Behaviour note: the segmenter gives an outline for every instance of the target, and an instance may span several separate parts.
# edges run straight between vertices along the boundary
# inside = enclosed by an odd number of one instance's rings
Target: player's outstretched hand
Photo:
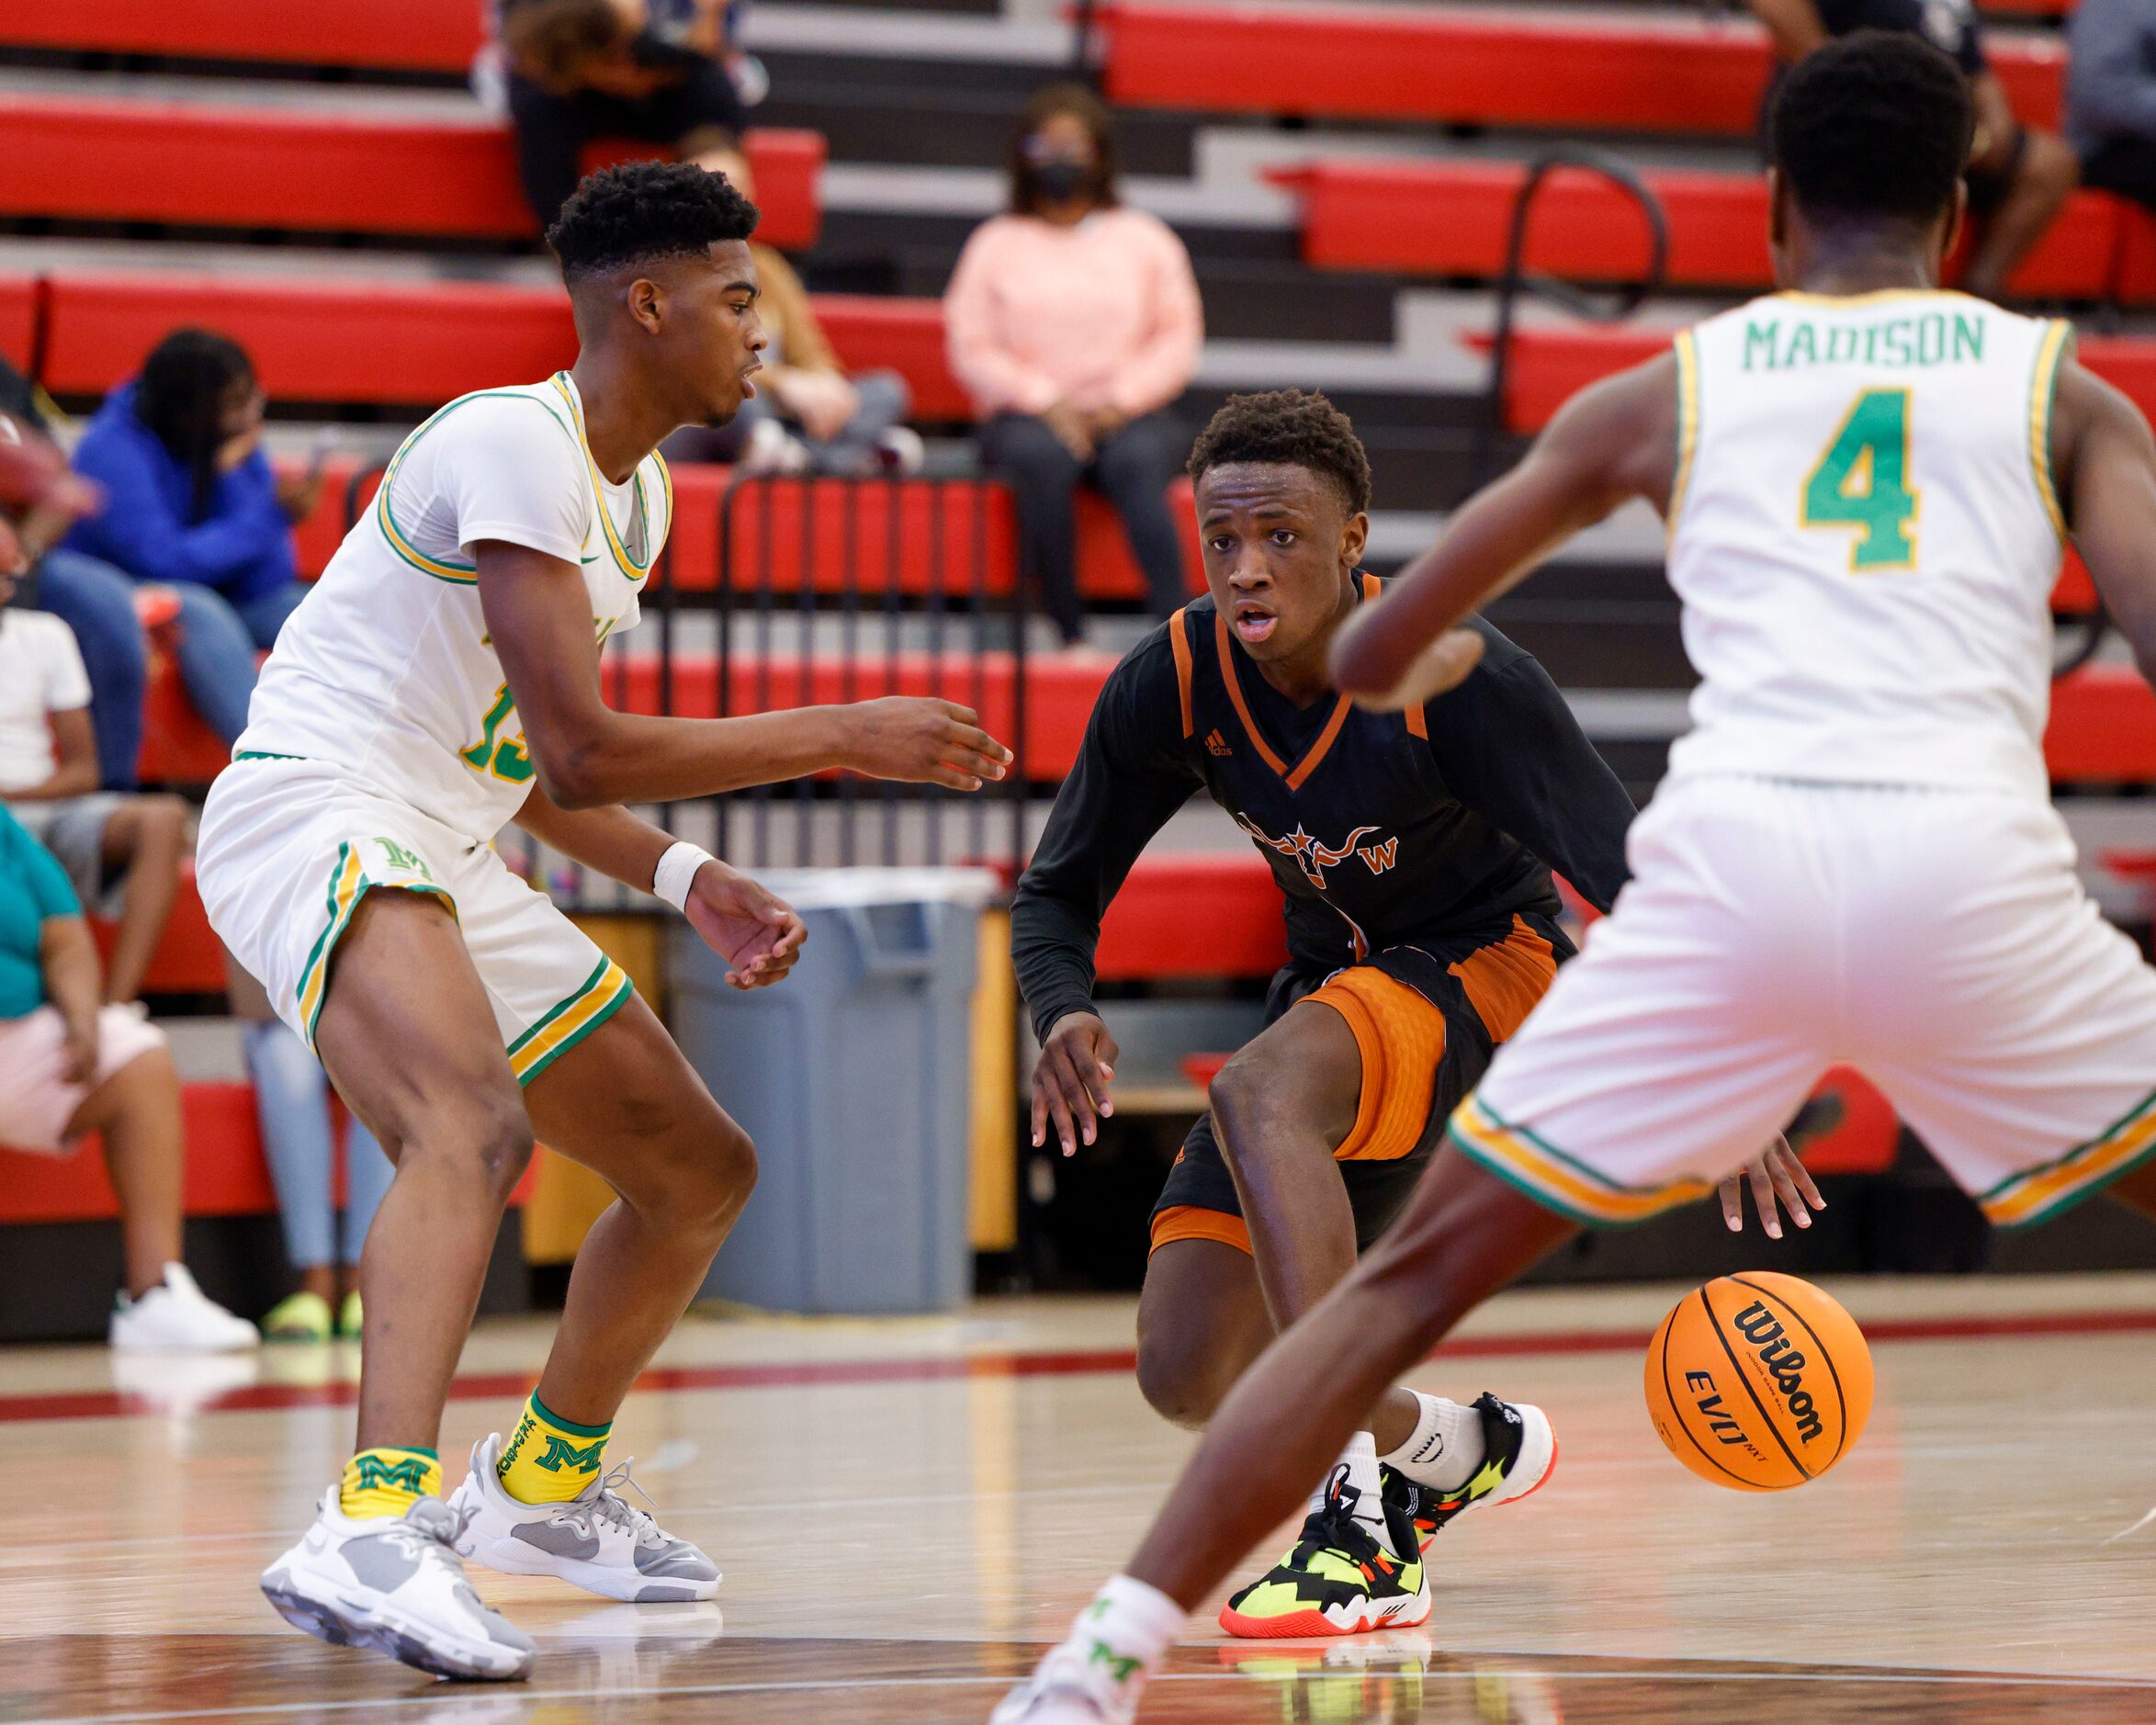
[[[1818,1189],[1786,1138],[1778,1134],[1775,1143],[1744,1167],[1720,1182],[1719,1192],[1725,1222],[1732,1232],[1741,1232],[1744,1226],[1743,1188],[1747,1179],[1765,1231],[1770,1239],[1783,1237],[1777,1200],[1800,1229],[1812,1226],[1811,1212],[1827,1207]]]
[[[1108,1088],[1120,1050],[1102,1020],[1092,1012],[1068,1012],[1051,1027],[1032,1077],[1032,1143],[1037,1147],[1044,1144],[1049,1124],[1053,1122],[1064,1156],[1075,1156],[1079,1141],[1090,1145],[1096,1139],[1099,1120],[1113,1113]]]
[[[975,711],[938,698],[889,697],[846,706],[851,739],[845,764],[869,776],[897,781],[935,783],[955,790],[976,791],[986,782],[1003,779],[1013,758],[1010,751],[980,727]]]
[[[1357,705],[1374,711],[1396,711],[1415,707],[1460,685],[1473,671],[1483,658],[1485,643],[1484,636],[1469,628],[1457,627],[1447,630],[1419,652],[1395,686],[1382,693],[1355,694]]]
[[[800,916],[760,885],[716,859],[702,865],[694,876],[684,907],[687,919],[708,947],[728,961],[728,983],[745,991],[782,980],[796,962],[807,933]]]

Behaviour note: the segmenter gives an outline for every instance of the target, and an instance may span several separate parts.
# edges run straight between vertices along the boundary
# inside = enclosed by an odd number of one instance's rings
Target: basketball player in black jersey
[[[1169,1420],[1200,1426],[1270,1339],[1327,1292],[1391,1220],[1441,1139],[1446,1120],[1571,953],[1551,868],[1603,910],[1626,877],[1623,845],[1633,807],[1538,662],[1484,624],[1481,666],[1454,692],[1405,714],[1364,711],[1326,685],[1326,654],[1337,629],[1383,588],[1360,570],[1371,481],[1352,425],[1320,395],[1287,391],[1235,398],[1217,414],[1191,456],[1209,591],[1133,651],[1108,681],[1013,908],[1013,960],[1044,1049],[1033,1079],[1033,1141],[1092,1142],[1118,1051],[1091,999],[1099,920],[1146,842],[1201,787],[1250,833],[1283,891],[1290,957],[1269,991],[1266,1029],[1222,1069],[1156,1206],[1139,1323],[1139,1383]],[[1554,1462],[1554,1438],[1541,1410],[1484,1396],[1471,1406],[1394,1388],[1331,1474],[1293,1551],[1223,1612],[1223,1628],[1247,1636],[1322,1635],[1420,1623],[1430,1610],[1419,1552],[1436,1528],[1471,1505],[1511,1501],[1536,1488]],[[1785,1201],[1802,1217],[1801,1169],[1775,1158]]]

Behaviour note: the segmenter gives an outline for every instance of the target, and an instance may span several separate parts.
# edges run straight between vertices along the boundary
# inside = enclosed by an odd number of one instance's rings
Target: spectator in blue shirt
[[[152,1352],[226,1351],[255,1345],[254,1327],[206,1299],[180,1262],[182,1203],[181,1092],[164,1034],[126,1007],[101,1005],[98,959],[77,899],[62,865],[0,807],[0,1145],[34,1155],[66,1156],[86,1133],[99,1133],[120,1213],[127,1284],[111,1319],[110,1338],[117,1349]]]
[[[119,568],[138,582],[166,586],[179,598],[177,666],[196,709],[230,742],[243,730],[256,673],[255,650],[268,647],[306,591],[298,579],[289,526],[310,510],[322,486],[319,470],[301,478],[277,479],[261,447],[265,399],[247,354],[225,336],[183,329],[166,337],[150,355],[138,379],[113,391],[95,416],[74,455],[76,469],[104,488],[105,507],[68,533],[65,547]]]

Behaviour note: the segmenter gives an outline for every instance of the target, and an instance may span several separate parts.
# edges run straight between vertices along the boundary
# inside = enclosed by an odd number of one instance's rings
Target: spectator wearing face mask
[[[69,532],[64,546],[119,569],[138,582],[167,587],[178,600],[175,660],[194,707],[230,743],[243,731],[256,675],[256,651],[269,647],[307,591],[299,581],[289,529],[319,501],[321,465],[306,476],[277,477],[261,447],[265,402],[251,362],[236,343],[204,330],[180,330],[164,338],[147,358],[138,379],[115,389],[94,417],[74,454],[75,468],[104,489],[105,505]]]
[[[1200,296],[1186,249],[1164,221],[1118,203],[1113,141],[1105,107],[1082,85],[1045,88],[1030,104],[1012,150],[1010,212],[991,219],[969,238],[944,298],[949,361],[985,420],[979,438],[984,459],[1012,484],[1027,564],[1040,581],[1045,608],[1069,645],[1083,639],[1084,615],[1075,572],[1074,493],[1081,481],[1096,485],[1115,506],[1160,616],[1181,604],[1187,589],[1182,548],[1164,492],[1189,444],[1166,411],[1194,377],[1203,329]]]

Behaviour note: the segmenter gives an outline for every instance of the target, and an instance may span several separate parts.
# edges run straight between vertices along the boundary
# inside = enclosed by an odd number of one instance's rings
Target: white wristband
[[[686,899],[694,877],[703,865],[717,860],[699,846],[687,841],[677,841],[665,851],[656,865],[652,893],[679,911],[685,910]]]

